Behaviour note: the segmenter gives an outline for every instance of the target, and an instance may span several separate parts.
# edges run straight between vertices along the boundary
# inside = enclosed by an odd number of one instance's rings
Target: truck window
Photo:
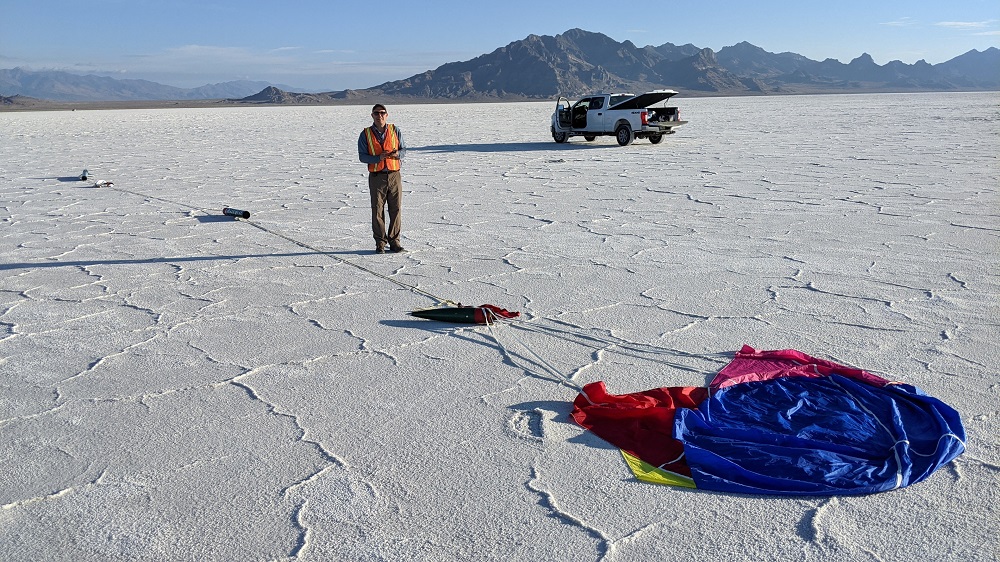
[[[623,95],[614,95],[610,97],[610,106],[612,107],[624,101],[635,96],[629,94],[625,94]]]
[[[596,97],[591,99],[589,106],[589,109],[592,110],[600,109],[603,107],[604,97]]]

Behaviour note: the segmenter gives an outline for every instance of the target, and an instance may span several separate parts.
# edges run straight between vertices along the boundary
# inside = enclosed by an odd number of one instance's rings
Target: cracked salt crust
[[[549,103],[397,106],[392,112],[411,145],[404,171],[404,255],[371,257],[366,175],[354,156],[357,132],[368,123],[355,107],[47,112],[6,114],[0,137],[0,459],[0,557],[38,560],[185,559],[349,560],[656,559],[754,560],[762,552],[775,559],[990,559],[990,523],[997,519],[998,352],[992,338],[1000,280],[992,259],[998,247],[996,93],[688,99],[688,126],[659,145],[573,142],[558,146],[548,138]],[[962,411],[969,433],[969,452],[921,485],[877,496],[818,500],[732,496],[652,486],[633,480],[614,449],[569,422],[572,386],[602,379],[624,392],[661,386],[706,384],[728,353],[747,342],[759,348],[798,348],[919,385]],[[427,298],[346,265],[334,257],[356,260],[391,278],[460,303],[490,302],[523,312],[524,323],[489,330],[413,320],[405,312],[431,304]],[[226,204],[251,210],[255,222],[335,255],[311,252],[245,224],[213,216]],[[115,186],[97,189],[64,180],[84,167]],[[975,117],[960,122],[926,115]]]

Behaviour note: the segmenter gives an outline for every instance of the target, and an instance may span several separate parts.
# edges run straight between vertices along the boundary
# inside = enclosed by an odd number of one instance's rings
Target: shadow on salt
[[[49,261],[10,263],[0,263],[0,270],[70,267],[88,267],[102,265],[137,265],[163,263],[173,264],[188,262],[219,261],[227,261],[251,258],[280,258],[302,256],[320,255],[326,253],[367,253],[365,252],[292,252],[288,253],[227,255],[205,256],[168,257],[156,258],[127,259],[78,260],[70,261]]]

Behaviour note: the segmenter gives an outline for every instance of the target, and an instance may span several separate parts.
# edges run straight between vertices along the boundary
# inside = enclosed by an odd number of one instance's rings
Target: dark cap
[[[387,111],[386,107],[383,105],[379,103],[378,103],[373,106],[372,111],[376,111],[380,109],[386,111]]]

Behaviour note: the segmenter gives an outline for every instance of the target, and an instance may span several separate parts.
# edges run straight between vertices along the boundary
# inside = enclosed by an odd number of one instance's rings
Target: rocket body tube
[[[250,219],[250,212],[248,211],[227,207],[223,207],[222,211],[224,215],[236,217],[246,219]]]

